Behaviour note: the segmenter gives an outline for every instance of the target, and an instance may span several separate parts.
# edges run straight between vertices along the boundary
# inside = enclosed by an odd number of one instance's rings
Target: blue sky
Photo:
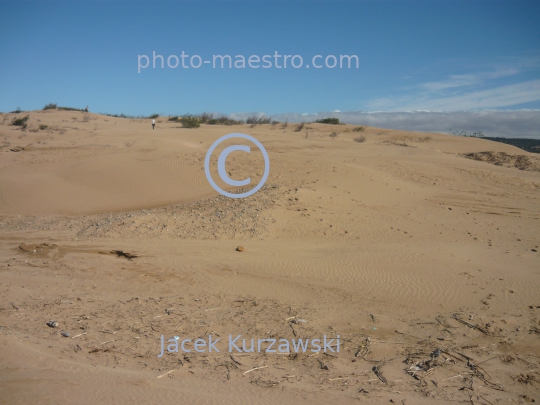
[[[352,113],[430,111],[444,112],[482,110],[540,110],[540,3],[536,1],[462,1],[456,0],[400,1],[95,1],[1,1],[0,28],[0,111],[41,109],[48,102],[83,108],[88,104],[91,111],[135,115],[200,113],[206,111],[240,116],[253,113],[281,116],[326,115],[333,111],[348,112],[349,121],[354,121]],[[197,68],[168,68],[166,62],[168,55],[179,55],[183,52],[209,60],[216,54],[241,55],[295,55],[301,55],[305,64],[300,68],[251,68],[213,69],[209,63]],[[315,54],[325,56],[358,55],[359,68],[306,68]],[[138,55],[152,55],[153,51],[165,57],[165,68],[147,68],[138,73]]]

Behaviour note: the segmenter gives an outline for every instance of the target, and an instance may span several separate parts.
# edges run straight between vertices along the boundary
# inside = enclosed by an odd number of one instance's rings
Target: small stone
[[[244,251],[244,247],[242,246],[237,246],[236,251],[241,252],[243,252]]]
[[[65,331],[60,333],[62,334],[61,335],[65,337],[70,337],[70,333]]]
[[[49,320],[51,321],[47,322],[47,325],[52,328],[55,328],[59,326],[59,323],[53,320]]]

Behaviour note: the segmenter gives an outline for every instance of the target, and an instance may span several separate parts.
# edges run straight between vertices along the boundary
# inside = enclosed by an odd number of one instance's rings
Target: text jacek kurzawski
[[[340,352],[340,336],[328,338],[325,334],[322,339],[318,338],[312,339],[296,339],[254,338],[248,339],[242,338],[242,335],[229,335],[227,342],[221,342],[221,338],[215,339],[210,334],[207,339],[198,338],[193,340],[188,338],[183,340],[179,336],[175,336],[165,341],[164,335],[161,335],[161,351],[157,358],[162,357],[166,351],[170,353],[175,353],[182,352],[186,353],[191,352],[208,353],[224,351],[242,353],[262,352],[269,353],[304,353],[309,351],[314,352]]]

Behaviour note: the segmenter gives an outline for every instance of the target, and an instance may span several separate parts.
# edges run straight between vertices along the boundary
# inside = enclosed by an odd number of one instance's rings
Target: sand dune
[[[31,111],[27,130],[9,125],[14,114],[0,116],[0,355],[1,361],[0,396],[10,403],[56,403],[76,398],[78,403],[178,403],[178,397],[188,403],[390,403],[489,403],[540,400],[540,293],[539,224],[540,216],[540,158],[512,146],[481,139],[399,131],[369,127],[360,133],[347,125],[306,124],[301,133],[278,125],[203,126],[188,130],[159,117],[155,131],[148,120],[114,118],[77,112]],[[271,163],[270,177],[261,191],[245,199],[230,199],[219,195],[206,180],[203,163],[207,149],[220,136],[235,132],[251,134],[267,148]],[[338,353],[271,354],[267,353],[172,353],[159,358],[160,335],[189,337],[241,335],[257,338],[310,338],[341,335],[342,350]],[[249,176],[257,183],[263,174],[262,154],[254,148],[253,154],[232,154],[226,165],[231,177],[238,180]],[[58,329],[46,326],[49,319],[60,322]],[[118,250],[138,257],[118,256]],[[365,142],[354,141],[361,134]]]

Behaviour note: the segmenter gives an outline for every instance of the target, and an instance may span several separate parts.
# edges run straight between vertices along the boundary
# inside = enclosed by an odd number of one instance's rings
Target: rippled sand
[[[12,115],[0,116],[0,346],[0,397],[11,404],[110,403],[259,403],[394,403],[517,402],[540,397],[540,346],[539,173],[465,158],[466,154],[489,152],[524,156],[537,168],[539,157],[511,146],[479,139],[371,128],[356,133],[351,125],[306,124],[301,132],[294,132],[295,125],[213,126],[185,130],[161,117],[153,131],[150,121],[115,118],[77,112],[31,111],[27,131],[8,125]],[[255,136],[267,149],[271,163],[270,177],[262,190],[245,200],[219,196],[206,181],[203,164],[207,149],[221,136],[235,131]],[[224,338],[239,334],[251,338],[311,338],[340,335],[342,350],[338,353],[271,354],[267,353],[170,353],[159,359],[160,335],[195,338],[211,334]],[[251,154],[236,153],[226,162],[231,178],[259,181],[263,173],[262,154],[254,147]],[[46,326],[49,319],[60,322],[58,329]],[[116,251],[138,256],[129,259]],[[354,141],[362,134],[366,142]]]

